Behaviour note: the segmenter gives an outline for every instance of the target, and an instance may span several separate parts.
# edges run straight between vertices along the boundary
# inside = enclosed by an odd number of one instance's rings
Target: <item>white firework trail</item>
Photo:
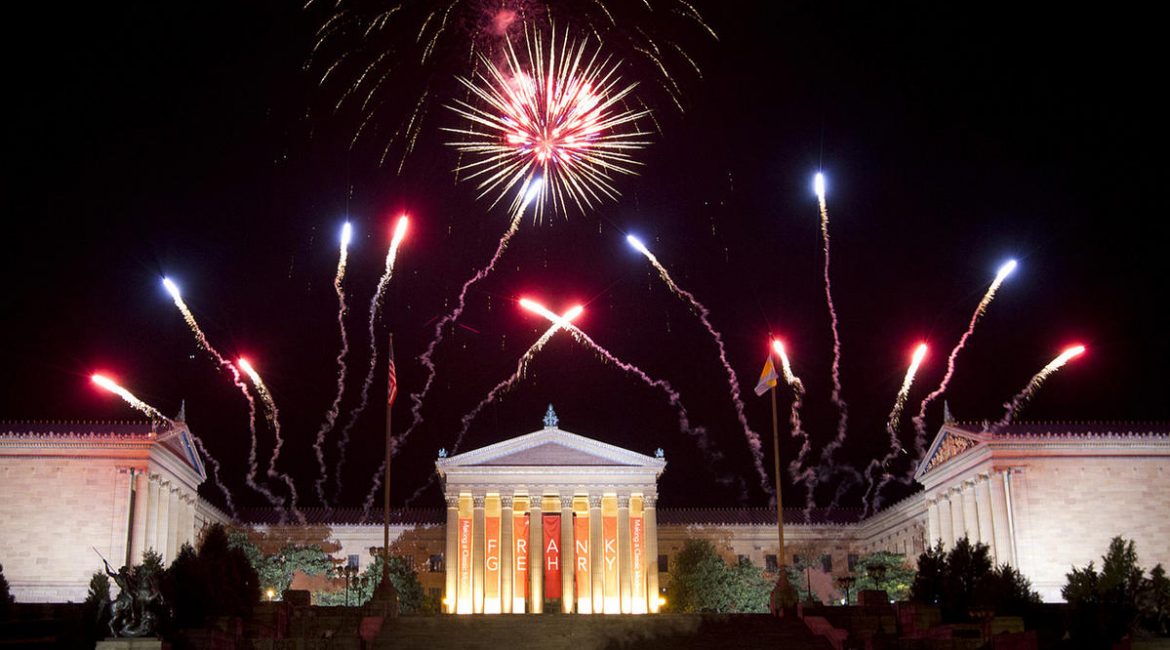
[[[803,429],[800,411],[802,407],[805,391],[802,381],[794,373],[785,347],[781,341],[773,339],[773,349],[780,359],[782,375],[785,381],[793,390],[793,400],[790,408],[789,421],[791,429],[790,436],[802,442],[797,455],[788,465],[789,474],[795,483],[803,483],[806,490],[806,521],[813,506],[813,488],[812,481],[815,476],[813,468],[802,468],[811,449],[810,436]]]
[[[337,381],[337,392],[324,421],[317,433],[313,448],[318,464],[320,474],[314,485],[318,499],[323,506],[328,506],[323,487],[327,479],[327,469],[323,448],[326,435],[335,426],[342,400],[347,372],[346,358],[349,350],[348,337],[344,322],[347,306],[343,285],[347,262],[348,248],[352,234],[352,226],[347,222],[342,229],[339,261],[334,282],[334,286],[339,305],[338,320],[341,342],[341,347],[336,360],[338,368]]]
[[[233,519],[237,519],[237,510],[233,499],[230,492],[220,477],[220,463],[212,456],[198,436],[191,432],[191,438],[198,448],[202,457],[208,461],[212,469],[212,477],[214,482],[223,495],[230,514]]]
[[[1086,348],[1082,345],[1076,345],[1066,349],[1034,375],[1025,388],[1010,401],[1004,404],[1005,413],[1001,420],[992,425],[991,432],[997,432],[1007,427],[1039,389],[1047,378],[1061,368],[1070,360],[1084,353]]]
[[[743,403],[740,394],[740,386],[736,375],[727,358],[721,333],[716,330],[709,319],[710,312],[693,294],[679,287],[664,267],[636,236],[627,235],[627,242],[644,256],[657,271],[663,281],[673,293],[688,302],[716,344],[720,361],[727,376],[732,401],[740,424],[743,430],[760,482],[761,489],[767,494],[774,496],[774,489],[771,485],[765,466],[760,437],[748,424]]]
[[[196,337],[197,344],[215,360],[221,368],[229,372],[232,382],[240,391],[247,402],[250,438],[249,471],[245,476],[247,486],[265,497],[273,507],[279,509],[283,518],[284,502],[267,488],[255,482],[255,477],[257,470],[257,429],[256,424],[257,414],[254,400],[235,365],[225,358],[210,342],[183,299],[177,285],[168,278],[163,278],[163,284],[188,326]]]
[[[870,511],[876,511],[881,505],[881,490],[888,484],[892,477],[888,465],[901,453],[905,453],[898,436],[901,417],[909,392],[918,369],[927,351],[927,346],[924,342],[916,348],[900,389],[897,394],[894,405],[888,417],[886,430],[889,436],[890,450],[881,460],[873,459],[865,471],[868,483],[867,489],[862,499],[864,509],[863,516],[867,516]],[[882,478],[875,488],[875,472],[881,472]]]
[[[339,499],[343,488],[343,477],[342,472],[352,429],[362,413],[368,405],[369,392],[373,382],[378,355],[377,348],[376,324],[381,312],[385,293],[392,276],[400,245],[405,235],[409,220],[404,214],[397,222],[386,259],[384,272],[379,281],[370,303],[368,329],[370,344],[370,359],[366,374],[361,388],[359,405],[354,408],[342,430],[338,445],[338,460],[335,471],[335,487],[334,500]]]
[[[814,189],[818,199],[824,258],[823,273],[826,301],[831,321],[831,329],[834,343],[833,350],[834,355],[831,369],[833,386],[831,396],[831,400],[838,410],[839,414],[836,437],[821,451],[821,466],[832,465],[833,455],[845,442],[848,418],[848,407],[843,398],[840,373],[841,347],[838,317],[832,297],[830,274],[830,237],[828,228],[829,220],[826,198],[826,187],[824,175],[818,172],[814,180]]]
[[[995,278],[974,311],[966,330],[948,356],[946,373],[937,388],[926,396],[920,405],[917,415],[912,418],[915,429],[915,460],[920,461],[925,451],[927,434],[925,421],[927,408],[935,400],[944,394],[955,371],[957,357],[975,330],[976,325],[985,313],[1001,284],[1017,267],[1016,260],[1010,260],[999,269]],[[911,464],[907,479],[912,479],[918,462]]]
[[[458,319],[465,307],[466,297],[470,288],[492,272],[517,230],[524,210],[539,194],[544,181],[536,178],[522,188],[525,198],[518,209],[514,212],[507,229],[501,238],[495,252],[488,263],[463,284],[454,309],[436,322],[431,340],[419,360],[426,370],[427,375],[420,392],[410,394],[412,422],[398,439],[398,444],[404,443],[423,420],[422,411],[423,403],[433,384],[436,370],[433,360],[434,353],[444,336],[444,329]]]
[[[286,473],[276,472],[276,464],[279,458],[284,441],[281,432],[279,413],[273,397],[260,376],[249,362],[243,358],[237,361],[239,366],[249,378],[261,398],[261,402],[264,406],[265,414],[274,435],[274,447],[266,472],[268,478],[282,481],[289,490],[289,509],[300,524],[304,525],[307,520],[297,507],[298,495],[295,485],[290,476]]]

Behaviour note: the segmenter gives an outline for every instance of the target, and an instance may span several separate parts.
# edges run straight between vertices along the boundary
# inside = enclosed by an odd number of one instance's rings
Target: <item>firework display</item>
[[[480,104],[456,101],[451,109],[468,121],[469,127],[445,129],[459,138],[449,143],[471,159],[456,170],[468,180],[476,182],[481,197],[494,193],[493,205],[511,194],[513,211],[524,201],[524,193],[512,191],[536,178],[544,179],[533,213],[539,218],[546,205],[563,214],[571,202],[582,212],[604,198],[617,199],[617,190],[611,182],[612,174],[634,174],[637,162],[630,153],[648,144],[644,139],[649,133],[636,127],[639,119],[647,117],[650,111],[627,109],[625,100],[637,84],[623,84],[617,73],[620,62],[602,55],[600,48],[570,40],[567,33],[559,39],[554,32],[547,43],[538,35],[528,35],[522,57],[510,44],[507,48],[506,65],[502,70],[485,57],[480,60],[482,69],[474,79],[460,79]]]
[[[728,316],[731,327],[683,287],[640,238],[624,234],[628,245],[648,261],[656,278],[648,275],[649,292],[661,282],[701,324],[717,353],[704,358],[674,336],[666,307],[656,314],[667,323],[647,319],[644,305],[623,324],[638,345],[624,347],[602,336],[621,357],[593,340],[578,320],[591,301],[558,313],[529,297],[513,298],[519,282],[510,273],[527,273],[533,258],[500,263],[523,224],[523,248],[545,228],[576,228],[577,221],[555,225],[549,215],[567,217],[570,212],[597,220],[597,235],[607,236],[606,226],[623,233],[625,215],[603,212],[605,204],[620,201],[619,186],[635,183],[643,163],[637,156],[648,144],[657,123],[646,99],[639,96],[650,77],[627,65],[630,54],[656,70],[652,92],[666,90],[673,104],[682,107],[681,87],[671,70],[682,62],[699,74],[685,47],[656,33],[614,40],[606,37],[639,30],[618,23],[635,9],[602,0],[564,3],[574,9],[508,0],[498,5],[452,0],[440,4],[409,1],[388,8],[367,0],[338,0],[331,9],[309,2],[309,10],[327,12],[308,68],[318,70],[320,86],[342,88],[334,109],[354,108],[362,116],[354,142],[366,135],[384,140],[383,162],[397,142],[403,159],[414,148],[433,101],[442,101],[453,120],[435,131],[448,141],[434,148],[455,162],[434,167],[453,170],[451,182],[473,184],[478,207],[446,224],[448,235],[474,221],[483,246],[470,251],[455,246],[423,250],[419,266],[443,266],[461,274],[432,282],[430,278],[410,282],[441,299],[422,306],[386,299],[410,220],[404,213],[390,227],[382,275],[363,267],[356,252],[352,278],[347,278],[355,226],[347,221],[342,228],[333,283],[339,344],[336,355],[329,353],[332,398],[314,435],[286,438],[273,394],[250,361],[241,357],[234,363],[216,350],[170,277],[162,280],[199,348],[227,374],[246,400],[250,438],[243,483],[279,512],[304,523],[296,483],[308,479],[277,469],[284,452],[284,467],[301,459],[315,462],[314,503],[329,509],[343,505],[347,478],[365,459],[351,440],[363,441],[363,415],[369,410],[380,354],[378,341],[394,321],[400,347],[416,354],[411,361],[399,360],[390,385],[397,391],[397,370],[403,370],[403,386],[412,386],[409,420],[401,432],[389,430],[390,399],[386,400],[388,459],[399,454],[415,431],[425,431],[416,437],[430,445],[439,434],[447,448],[457,453],[488,406],[503,403],[523,387],[531,362],[560,331],[589,351],[589,355],[666,399],[679,432],[692,442],[708,465],[723,458],[720,446],[746,449],[752,467],[734,477],[720,476],[718,482],[739,487],[741,501],[775,493],[760,437],[750,424],[754,407],[743,403],[735,354],[736,342],[772,334],[771,322],[747,325]],[[926,343],[916,347],[885,422],[888,450],[866,455],[856,466],[837,457],[848,442],[854,459],[862,450],[859,435],[850,437],[850,409],[842,387],[842,328],[832,286],[827,180],[822,172],[812,178],[819,211],[819,241],[807,248],[817,267],[815,301],[822,290],[830,327],[832,361],[800,346],[804,381],[796,375],[781,339],[769,339],[772,369],[778,360],[784,389],[772,393],[788,399],[791,454],[785,453],[789,480],[803,488],[805,517],[818,505],[834,506],[859,494],[866,515],[882,506],[883,490],[907,461],[916,467],[926,448],[928,407],[944,395],[955,375],[959,353],[966,347],[1006,279],[1018,268],[1013,259],[1000,267],[949,354],[941,381],[921,402],[913,419],[912,456],[902,444],[903,413],[926,354]],[[456,325],[499,341],[508,361],[483,386],[508,373],[456,421],[465,403],[430,399],[440,369],[446,375],[449,361],[438,355],[441,346]],[[373,286],[364,333],[369,341],[368,363],[356,396],[346,394],[351,363],[349,292]],[[503,300],[550,322],[541,335],[517,356],[491,307]],[[1065,350],[1004,405],[1005,413],[991,431],[1008,427],[1047,379],[1086,349],[1078,345]],[[447,343],[464,366],[485,374],[491,367],[479,363],[484,343],[470,338]],[[666,6],[674,15],[714,35],[688,2],[645,0],[633,4],[658,9]],[[103,375],[91,379],[153,419],[167,420],[158,411]],[[417,92],[400,92],[398,66],[445,72],[424,82]],[[382,487],[385,465],[369,480],[364,505],[368,515]],[[264,477],[260,479],[262,426],[272,430],[273,444]],[[662,371],[642,343],[664,346],[675,356]],[[689,412],[676,385],[689,395],[703,389],[704,409]],[[626,202],[657,211],[657,197],[635,194]],[[574,259],[549,245],[544,252],[544,265]],[[483,282],[493,272],[517,282],[500,288]],[[413,215],[432,208],[409,195],[404,202]],[[672,268],[684,284],[697,289],[683,262]],[[278,392],[285,407],[286,425],[295,426],[288,392]],[[888,396],[896,373],[888,382],[875,381],[871,393]],[[406,505],[419,498],[435,479],[411,488]],[[849,239],[838,239],[838,258],[849,262]],[[818,398],[833,421],[818,428]],[[410,45],[380,46],[416,30]],[[337,445],[332,481],[325,446]],[[611,315],[622,316],[622,298],[610,296]],[[475,383],[449,380],[442,390],[455,391]],[[615,279],[589,300],[602,298],[625,278]],[[218,464],[196,438],[219,483]],[[824,387],[816,382],[811,368],[827,369]],[[382,120],[386,110],[397,110],[406,121]],[[612,333],[613,325],[599,317],[598,331]],[[855,402],[854,419],[863,422],[864,405]],[[605,256],[594,254],[587,263],[605,267]],[[693,369],[700,378],[678,377],[680,368]],[[269,366],[268,375],[281,388],[283,377]],[[440,413],[424,430],[424,413]],[[328,270],[309,283],[324,287]],[[361,46],[342,49],[340,41],[361,41]],[[229,506],[234,512],[232,494],[220,483]],[[819,486],[836,479],[831,496]],[[878,435],[866,437],[866,445],[885,442]],[[574,245],[589,246],[576,230]],[[259,397],[264,415],[260,420],[255,397]]]

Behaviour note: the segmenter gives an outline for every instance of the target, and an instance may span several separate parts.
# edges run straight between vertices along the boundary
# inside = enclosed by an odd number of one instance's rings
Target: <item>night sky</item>
[[[640,234],[677,281],[709,306],[745,393],[749,421],[763,439],[771,468],[770,406],[752,393],[771,332],[783,337],[808,392],[803,416],[817,453],[833,434],[837,415],[829,400],[832,342],[821,280],[821,238],[811,175],[820,167],[828,177],[834,297],[841,320],[844,396],[850,407],[849,438],[839,458],[859,468],[888,450],[884,424],[915,343],[932,343],[903,420],[902,440],[913,440],[909,417],[942,377],[945,360],[999,265],[1011,256],[1020,262],[965,349],[946,399],[960,420],[998,419],[1011,396],[1068,343],[1083,342],[1090,352],[1051,378],[1023,414],[1025,420],[1163,420],[1170,418],[1163,188],[1167,175],[1163,53],[1155,19],[1130,6],[1080,13],[1068,4],[962,3],[723,2],[697,4],[720,37],[680,34],[704,75],[678,71],[686,113],[673,108],[632,63],[625,73],[640,81],[661,125],[638,176],[617,178],[622,197],[588,212],[524,223],[495,273],[472,290],[464,317],[438,349],[435,385],[423,408],[424,420],[395,460],[395,505],[427,481],[438,448],[451,446],[460,417],[506,376],[547,324],[515,306],[521,294],[541,299],[557,312],[583,301],[582,329],[617,356],[676,386],[695,423],[706,427],[723,458],[711,462],[680,432],[668,401],[560,334],[536,357],[524,382],[475,421],[464,450],[539,429],[546,404],[554,403],[564,429],[645,453],[666,449],[661,505],[765,505],[713,343],[691,312],[624,241],[626,231]],[[287,441],[281,461],[309,506],[317,467],[309,447],[335,392],[337,236],[347,214],[356,228],[347,281],[351,371],[340,421],[346,420],[367,362],[366,305],[383,266],[391,219],[406,210],[414,218],[389,291],[379,337],[394,331],[402,394],[394,412],[397,433],[409,423],[409,398],[426,376],[416,360],[430,339],[433,321],[452,307],[460,285],[488,260],[508,219],[452,174],[458,158],[438,128],[459,123],[436,96],[417,147],[399,173],[396,159],[380,165],[377,141],[349,148],[354,116],[326,110],[338,91],[317,86],[318,68],[305,69],[320,14],[291,3],[206,1],[23,7],[6,39],[6,252],[0,259],[0,420],[136,419],[138,412],[88,383],[90,372],[105,370],[149,403],[172,415],[185,398],[189,424],[224,466],[224,477],[240,505],[265,504],[243,481],[249,442],[246,403],[195,342],[159,281],[164,273],[174,278],[215,346],[228,356],[249,355],[276,396]],[[359,505],[382,453],[384,352],[367,410],[354,430],[340,504]],[[273,436],[262,426],[259,458],[266,465]],[[469,72],[445,61],[434,74],[445,79]],[[929,413],[931,436],[941,423],[941,400]],[[414,505],[439,505],[433,486]],[[801,502],[804,494],[786,482],[786,501]],[[796,451],[781,427],[784,459]],[[861,490],[853,489],[842,505],[859,505]],[[336,435],[326,445],[333,467]]]

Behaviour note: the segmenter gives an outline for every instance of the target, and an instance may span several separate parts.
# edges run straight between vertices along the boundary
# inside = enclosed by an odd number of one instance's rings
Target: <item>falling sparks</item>
[[[802,381],[793,372],[786,348],[780,339],[772,339],[772,351],[781,360],[781,372],[786,384],[793,389],[793,399],[790,408],[789,421],[791,429],[791,437],[798,439],[801,444],[796,456],[788,465],[788,471],[794,482],[804,484],[806,495],[806,519],[813,506],[815,470],[803,467],[811,447],[810,436],[803,429],[801,413],[805,391]]]
[[[369,392],[373,382],[377,361],[377,343],[376,324],[380,315],[386,290],[392,277],[399,249],[408,229],[409,219],[406,215],[401,215],[397,221],[392,236],[383,272],[370,303],[368,329],[370,345],[370,358],[366,374],[361,388],[359,404],[354,409],[342,429],[338,445],[338,460],[335,472],[335,500],[340,498],[343,487],[343,472],[351,431],[361,414],[368,405]]]
[[[319,468],[319,477],[314,484],[317,496],[322,505],[327,505],[323,486],[327,479],[327,470],[323,447],[326,435],[335,425],[344,391],[347,370],[346,359],[349,349],[348,336],[343,322],[348,309],[343,284],[347,264],[348,248],[352,235],[352,228],[350,223],[346,221],[341,232],[339,260],[333,285],[338,299],[339,308],[337,320],[340,332],[341,346],[336,361],[338,368],[336,383],[336,394],[324,421],[317,433],[313,447]]]
[[[1075,345],[1065,349],[1059,355],[1034,375],[1025,388],[1010,401],[1004,404],[1005,412],[1003,418],[992,427],[992,431],[998,431],[1008,426],[1021,410],[1040,388],[1047,378],[1060,369],[1071,360],[1083,354],[1087,349],[1082,345]]]
[[[286,473],[277,472],[276,467],[284,442],[279,421],[279,413],[273,397],[257,371],[247,359],[240,357],[236,363],[239,367],[251,381],[265,408],[265,414],[274,435],[274,447],[269,462],[266,474],[269,478],[281,480],[289,490],[289,509],[300,523],[304,524],[306,520],[304,516],[297,507],[298,495],[295,485],[290,476]]]
[[[974,331],[976,324],[982,318],[1004,280],[1015,271],[1018,262],[1010,260],[1001,266],[994,279],[973,313],[967,328],[948,356],[946,373],[937,388],[923,399],[917,414],[912,420],[915,428],[915,460],[921,459],[925,451],[926,443],[926,410],[933,401],[944,394],[955,371],[957,357]],[[911,464],[911,475],[915,470],[917,465]]]
[[[701,322],[716,344],[720,361],[727,376],[732,401],[740,424],[749,447],[755,468],[759,477],[761,489],[767,494],[773,494],[774,490],[769,480],[765,467],[761,439],[748,423],[740,393],[740,386],[735,373],[727,357],[722,335],[710,322],[710,312],[693,294],[679,287],[664,267],[639,239],[633,235],[627,235],[627,242],[649,260],[663,281],[675,295],[688,302],[695,311]]]
[[[558,42],[554,33],[547,48],[540,36],[529,33],[521,55],[509,43],[503,69],[481,55],[480,69],[472,79],[459,79],[482,105],[478,106],[458,100],[450,108],[470,123],[466,128],[446,128],[460,139],[448,143],[471,158],[455,171],[476,183],[481,197],[495,193],[492,206],[511,193],[515,210],[524,194],[511,191],[537,176],[546,180],[536,198],[535,215],[539,218],[546,205],[563,215],[571,202],[581,211],[605,198],[616,199],[618,192],[612,181],[613,174],[634,175],[639,164],[630,153],[646,146],[649,133],[638,128],[637,121],[648,116],[650,111],[625,108],[636,83],[623,84],[618,73],[620,62],[602,55],[600,48],[590,50],[586,41],[571,41],[567,34]]]

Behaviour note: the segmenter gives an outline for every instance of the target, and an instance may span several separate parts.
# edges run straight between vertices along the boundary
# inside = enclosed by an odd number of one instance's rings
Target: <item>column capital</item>
[[[655,495],[647,495],[643,497],[643,502],[644,508],[656,508],[657,496]]]
[[[500,495],[501,508],[506,508],[510,509],[513,505],[513,497],[510,495]]]
[[[627,495],[620,495],[617,497],[618,505],[619,509],[629,507],[630,497]]]
[[[588,499],[590,508],[601,508],[602,497],[599,495],[589,495]]]
[[[458,507],[459,500],[459,496],[446,496],[445,499],[446,506],[450,509]]]
[[[574,497],[572,496],[561,496],[560,499],[562,509],[571,509],[573,505]]]
[[[474,508],[484,508],[485,504],[485,495],[473,495],[473,504]]]

